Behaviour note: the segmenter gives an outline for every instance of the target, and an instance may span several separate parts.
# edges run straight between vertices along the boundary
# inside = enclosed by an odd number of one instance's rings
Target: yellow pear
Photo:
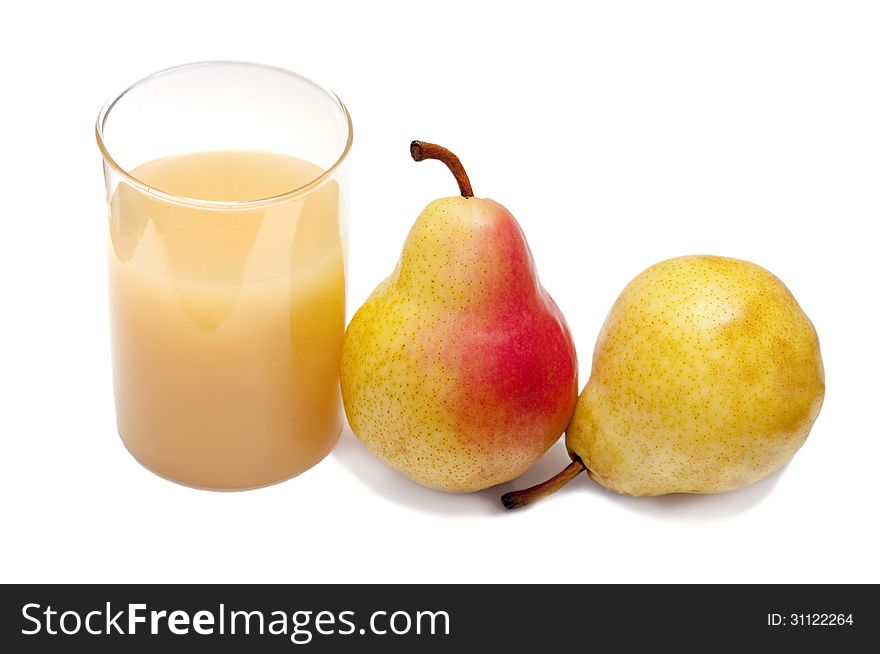
[[[585,469],[594,481],[614,491],[640,497],[676,493],[718,493],[751,484],[783,466],[804,443],[821,408],[825,389],[823,364],[815,328],[784,284],[767,270],[746,261],[714,256],[686,256],[658,263],[641,273],[625,288],[613,306],[597,339],[590,379],[583,390],[565,438],[573,463],[551,480],[533,488],[504,495],[502,502],[511,509],[553,492]]]

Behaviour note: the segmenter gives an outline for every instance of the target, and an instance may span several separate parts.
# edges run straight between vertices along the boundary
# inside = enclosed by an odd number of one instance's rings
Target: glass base
[[[126,450],[138,464],[151,473],[163,479],[185,487],[203,491],[226,492],[237,492],[260,489],[278,484],[294,478],[313,468],[331,453],[340,438],[343,426],[341,425],[334,438],[330,440],[330,445],[324,453],[313,463],[307,467],[289,475],[254,485],[227,487],[201,485],[188,482],[184,480],[163,474],[150,467],[131,450],[120,432],[118,432],[119,438]]]

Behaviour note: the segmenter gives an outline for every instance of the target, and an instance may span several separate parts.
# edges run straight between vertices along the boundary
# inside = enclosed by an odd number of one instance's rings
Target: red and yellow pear
[[[425,486],[452,492],[472,492],[509,481],[523,473],[560,437],[573,412],[577,398],[577,364],[574,344],[563,316],[539,282],[529,247],[518,223],[509,211],[493,200],[474,197],[467,175],[456,156],[438,145],[416,141],[410,147],[414,160],[437,159],[446,164],[456,177],[462,195],[434,200],[422,211],[408,235],[395,271],[373,291],[346,329],[340,373],[345,410],[352,430],[368,449],[392,467]]]

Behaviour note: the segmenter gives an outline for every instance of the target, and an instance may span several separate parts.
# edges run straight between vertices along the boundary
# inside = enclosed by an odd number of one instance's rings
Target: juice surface
[[[115,394],[119,432],[128,448],[139,461],[158,474],[193,486],[220,489],[250,488],[286,479],[312,466],[332,449],[343,423],[337,372],[345,320],[345,270],[347,235],[341,229],[339,187],[332,179],[304,196],[255,208],[208,208],[171,202],[121,182],[111,200],[109,270]],[[313,164],[290,156],[262,152],[224,151],[186,154],[149,162],[131,171],[133,177],[167,193],[216,202],[248,201],[279,195],[308,183],[324,172]]]

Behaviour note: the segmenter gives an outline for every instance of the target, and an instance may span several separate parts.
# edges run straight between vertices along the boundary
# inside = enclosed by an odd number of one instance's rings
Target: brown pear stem
[[[575,459],[559,473],[546,481],[529,488],[504,494],[501,498],[502,504],[509,509],[520,508],[543,498],[557,491],[582,472],[587,469],[580,459]]]
[[[455,154],[443,147],[435,144],[416,140],[411,142],[410,148],[410,152],[413,159],[418,162],[427,159],[435,159],[441,161],[448,167],[453,174],[458,184],[462,196],[466,198],[473,197],[474,194],[467,174],[459,159]]]

